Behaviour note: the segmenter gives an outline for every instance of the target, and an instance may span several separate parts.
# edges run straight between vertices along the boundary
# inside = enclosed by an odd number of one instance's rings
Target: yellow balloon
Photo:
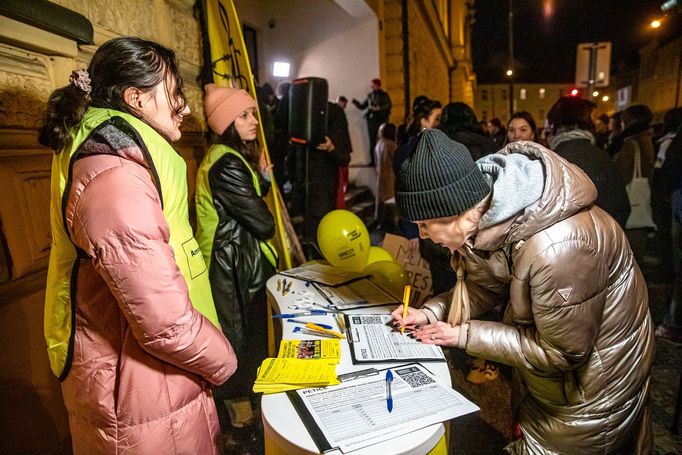
[[[370,249],[370,238],[366,227],[360,218],[348,210],[335,210],[324,216],[318,227],[317,236],[318,244],[323,255],[328,262],[334,266],[357,272],[362,271],[366,264]]]
[[[394,261],[394,259],[390,253],[382,247],[376,246],[371,246],[369,252],[368,258],[366,263],[369,264],[380,261]]]
[[[372,280],[391,294],[398,299],[401,299],[403,291],[405,285],[409,284],[409,278],[407,273],[403,267],[398,263],[394,261],[379,261],[367,265],[363,272],[372,276]]]

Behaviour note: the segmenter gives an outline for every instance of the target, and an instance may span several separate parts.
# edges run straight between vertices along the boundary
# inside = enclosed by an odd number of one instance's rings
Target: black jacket
[[[251,173],[242,160],[227,152],[211,168],[208,175],[214,205],[219,219],[214,236],[209,273],[213,297],[222,329],[232,344],[240,361],[248,354],[249,334],[253,331],[252,320],[248,315],[255,295],[262,291],[268,278],[274,274],[274,269],[260,250],[259,240],[266,240],[274,236],[275,226],[273,217],[262,197],[258,196],[254,187]],[[263,196],[267,193],[267,188],[261,186]],[[266,317],[264,312],[262,318]]]
[[[368,120],[381,124],[387,122],[390,116],[392,104],[390,97],[387,92],[383,91],[382,89],[378,89],[369,93],[365,101],[361,103],[356,100],[353,100],[353,104],[359,109],[365,109],[369,108],[364,115]],[[379,108],[376,111],[371,108]]]
[[[491,139],[482,132],[478,132],[470,130],[463,130],[450,134],[448,133],[451,139],[464,145],[469,151],[474,161],[478,160],[480,158],[496,152],[498,149]]]
[[[553,150],[558,154],[570,162],[580,167],[591,179],[597,188],[598,194],[596,205],[608,213],[624,228],[630,213],[630,205],[624,182],[606,152],[592,144],[588,139],[575,139],[562,142]]]

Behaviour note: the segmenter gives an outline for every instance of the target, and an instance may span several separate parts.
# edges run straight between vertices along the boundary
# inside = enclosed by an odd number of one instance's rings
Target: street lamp
[[[509,77],[511,77],[513,74],[513,70],[509,69],[506,71],[506,75]]]
[[[602,98],[603,103],[604,102],[608,102],[610,98],[609,97],[608,95],[604,95]]]
[[[655,29],[659,28],[661,25],[661,21],[657,19],[655,20],[653,20],[650,24],[651,27]]]

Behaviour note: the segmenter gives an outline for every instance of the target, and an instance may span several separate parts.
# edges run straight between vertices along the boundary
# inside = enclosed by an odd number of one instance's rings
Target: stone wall
[[[444,105],[452,101],[463,101],[473,106],[475,80],[471,60],[469,24],[469,11],[464,0],[450,0],[448,8],[449,16],[443,11],[437,10],[433,2],[426,0],[411,1],[395,0],[385,0],[381,6],[374,8],[382,24],[380,28],[380,48],[383,60],[381,64],[382,78],[393,102],[391,121],[398,124],[402,122],[406,113],[406,96],[409,107],[416,96],[423,95],[439,100]],[[403,14],[407,14],[408,56],[408,69],[405,68],[403,29]],[[405,83],[405,72],[408,72],[409,83]]]
[[[7,18],[0,16],[0,228],[0,342],[0,453],[70,453],[70,444],[66,412],[62,402],[59,384],[49,368],[43,331],[43,307],[47,262],[50,246],[49,207],[49,177],[52,152],[38,145],[36,134],[48,98],[53,90],[65,85],[72,69],[87,67],[98,46],[113,37],[133,35],[159,42],[176,50],[192,114],[183,123],[183,139],[175,146],[188,164],[188,178],[192,189],[197,167],[205,148],[203,133],[205,129],[201,90],[197,83],[202,56],[200,27],[193,8],[194,0],[54,0],[60,5],[84,15],[94,26],[94,46],[78,45],[73,41]]]

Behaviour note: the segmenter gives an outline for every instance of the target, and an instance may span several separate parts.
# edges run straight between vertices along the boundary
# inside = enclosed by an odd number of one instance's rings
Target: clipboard
[[[314,263],[301,266],[284,271],[280,271],[279,274],[285,276],[316,284],[320,284],[332,287],[341,286],[367,277],[370,275],[347,271],[328,265]]]
[[[345,314],[346,333],[353,364],[411,362],[446,362],[441,346],[423,344],[404,335],[391,327],[386,327],[386,322],[391,320],[391,316],[386,314]],[[396,354],[379,356],[372,354],[378,352]],[[367,329],[359,329],[358,326],[371,326]]]
[[[371,280],[365,277],[353,281],[335,286],[327,286],[313,282],[313,286],[322,297],[326,300],[328,308],[340,311],[376,306],[399,305],[400,303],[396,298]]]
[[[337,450],[345,453],[387,442],[396,437],[476,411],[478,407],[448,385],[442,383],[426,366],[419,363],[408,363],[379,370],[379,377],[358,378],[332,387],[300,390],[287,392],[288,397],[321,454]],[[394,375],[392,399],[398,404],[392,411],[386,411],[384,372],[390,369]],[[343,419],[343,425],[352,425],[354,429],[338,428],[340,416],[348,416],[351,420]],[[365,414],[369,415],[370,423],[364,418]],[[378,399],[382,403],[377,407]],[[354,398],[340,399],[349,396]]]
[[[288,391],[286,393],[292,405],[301,419],[318,449],[322,453],[324,453],[339,449],[338,447],[332,447],[313,417],[310,411],[299,394],[295,391]],[[394,369],[408,367],[415,364],[414,362],[403,365],[401,365],[391,368]],[[377,371],[380,375],[389,368],[377,369]],[[431,373],[424,365],[423,368]]]

